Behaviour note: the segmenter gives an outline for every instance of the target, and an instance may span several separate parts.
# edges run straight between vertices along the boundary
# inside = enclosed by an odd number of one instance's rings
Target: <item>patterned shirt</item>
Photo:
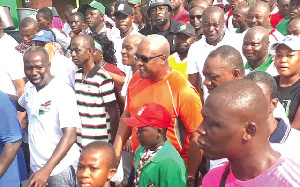
[[[115,104],[116,98],[115,98],[113,81],[111,77],[103,70],[96,64],[93,69],[88,73],[85,79],[82,79],[82,69],[78,70],[75,76],[75,89],[78,107],[82,125],[82,130],[77,132],[77,142],[79,146],[83,147],[89,143],[95,141],[99,140],[109,142],[110,138],[110,129],[109,116],[105,109],[105,106],[110,106],[111,102]]]

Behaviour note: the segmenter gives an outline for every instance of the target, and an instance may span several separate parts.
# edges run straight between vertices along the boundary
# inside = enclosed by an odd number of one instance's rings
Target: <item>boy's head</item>
[[[71,28],[73,33],[77,35],[84,29],[85,23],[85,18],[83,14],[79,12],[74,12],[76,13],[72,13],[70,16],[69,15],[68,22]]]
[[[36,15],[37,23],[38,23],[38,27],[40,30],[43,29],[48,29],[48,30],[52,28],[53,13],[52,10],[46,7],[39,9]]]
[[[175,32],[175,36],[174,40],[176,52],[180,55],[187,55],[189,49],[192,43],[193,44],[195,42],[195,38],[196,36],[194,27],[190,24],[188,23],[184,25],[181,25],[179,29]]]
[[[114,150],[111,144],[101,141],[97,141],[90,143],[84,147],[81,153],[78,164],[77,173],[77,179],[80,187],[85,184],[91,187],[103,187],[113,177],[116,172],[116,155]]]
[[[20,34],[22,39],[25,44],[30,45],[31,45],[31,41],[34,37],[34,35],[38,32],[38,28],[37,23],[34,19],[30,17],[25,17],[20,23]]]
[[[158,104],[152,103],[148,104],[146,104],[142,106],[135,117],[124,118],[123,121],[129,126],[137,127],[138,129],[136,135],[137,133],[137,138],[139,142],[142,146],[151,150],[154,150],[161,145],[166,141],[166,132],[172,121],[172,118],[168,110],[164,107]]]

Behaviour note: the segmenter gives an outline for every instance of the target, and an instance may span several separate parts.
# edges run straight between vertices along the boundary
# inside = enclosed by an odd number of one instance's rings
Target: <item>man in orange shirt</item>
[[[139,110],[144,104],[155,103],[162,105],[169,111],[172,117],[172,122],[167,132],[167,136],[173,145],[187,164],[187,182],[189,186],[193,186],[194,182],[195,174],[201,160],[202,153],[200,149],[198,149],[196,141],[198,136],[196,132],[197,127],[202,121],[202,117],[201,113],[202,105],[199,95],[195,89],[179,72],[172,70],[168,63],[167,59],[170,54],[170,46],[166,38],[160,35],[147,35],[139,45],[135,56],[139,71],[134,74],[129,84],[127,92],[127,103],[126,108],[121,118],[114,146],[118,157],[120,157],[121,150],[128,138],[132,135],[133,147],[133,151],[135,151],[138,145],[136,134],[137,129],[128,126],[123,122],[122,118],[132,117],[136,116]]]

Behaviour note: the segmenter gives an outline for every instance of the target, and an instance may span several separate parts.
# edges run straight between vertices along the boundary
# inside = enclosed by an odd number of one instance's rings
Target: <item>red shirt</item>
[[[276,28],[277,24],[284,18],[283,16],[279,14],[279,12],[276,13],[271,15],[271,17],[270,22],[273,28]]]

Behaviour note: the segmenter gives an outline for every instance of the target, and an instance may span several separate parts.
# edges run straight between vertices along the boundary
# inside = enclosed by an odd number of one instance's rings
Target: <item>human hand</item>
[[[131,152],[132,150],[132,140],[130,139],[128,139],[123,148],[123,151]]]
[[[44,167],[42,168],[36,172],[31,174],[29,178],[31,179],[29,186],[30,187],[46,187],[48,181],[51,173],[51,171],[49,171],[45,168]]]

